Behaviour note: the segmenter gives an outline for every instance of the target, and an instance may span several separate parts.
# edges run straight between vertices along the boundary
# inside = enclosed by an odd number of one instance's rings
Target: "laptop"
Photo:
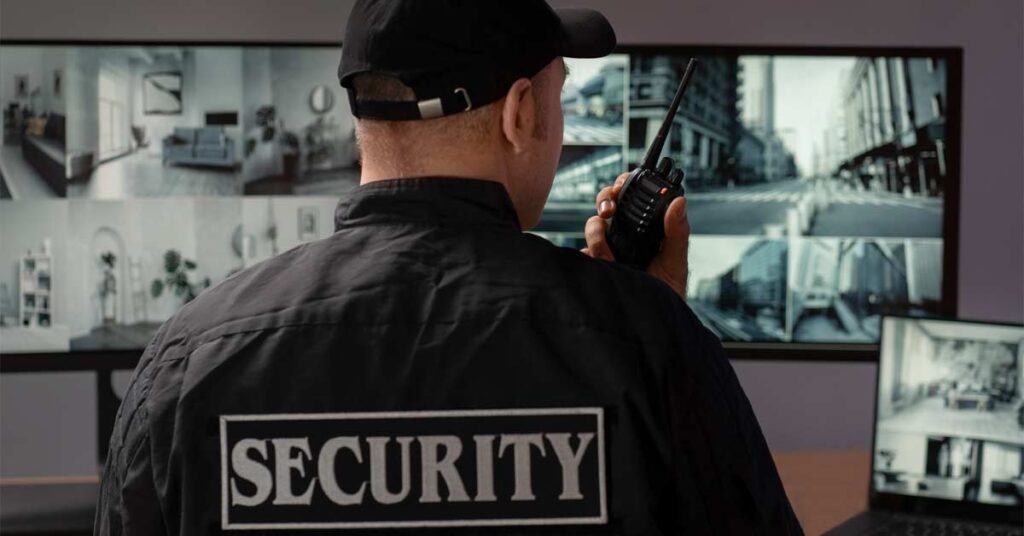
[[[1024,527],[1024,390],[1024,325],[1019,325],[886,316],[882,320],[868,510],[826,533],[838,536],[876,534],[1021,534]]]

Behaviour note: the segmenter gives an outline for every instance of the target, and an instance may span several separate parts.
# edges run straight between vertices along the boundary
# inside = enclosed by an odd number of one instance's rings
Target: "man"
[[[674,201],[666,215],[666,243],[646,274],[615,263],[603,236],[624,176],[597,196],[598,215],[587,222],[585,252],[558,248],[523,231],[537,223],[553,180],[562,138],[560,90],[566,76],[562,56],[597,57],[612,51],[615,34],[601,15],[587,10],[553,12],[542,0],[485,3],[475,0],[357,1],[349,21],[339,75],[349,94],[363,156],[361,186],[339,202],[335,235],[276,256],[204,292],[163,326],[144,354],[119,412],[107,461],[96,525],[97,534],[197,534],[228,530],[421,530],[549,534],[776,534],[801,533],[751,409],[717,341],[684,303],[688,230],[684,200]]]

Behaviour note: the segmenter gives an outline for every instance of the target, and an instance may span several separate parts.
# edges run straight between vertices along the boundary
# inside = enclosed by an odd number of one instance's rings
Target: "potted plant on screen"
[[[98,291],[101,303],[102,316],[104,325],[110,325],[116,323],[116,304],[117,282],[115,270],[117,257],[113,252],[108,251],[101,254],[99,260],[103,271]]]
[[[164,267],[165,273],[163,279],[154,279],[151,284],[151,293],[154,299],[160,298],[165,290],[182,299],[183,305],[195,298],[202,289],[211,285],[208,277],[201,282],[193,282],[194,275],[197,265],[195,261],[183,258],[177,250],[171,249],[164,254]]]

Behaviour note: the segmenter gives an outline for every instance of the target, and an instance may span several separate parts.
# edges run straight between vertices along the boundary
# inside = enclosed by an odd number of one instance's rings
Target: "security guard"
[[[588,248],[582,252],[559,248],[524,231],[537,223],[556,170],[562,136],[560,91],[565,75],[563,57],[599,57],[614,49],[615,35],[602,15],[589,10],[552,10],[541,0],[502,2],[471,0],[359,0],[351,13],[339,74],[354,113],[363,156],[361,185],[338,204],[333,236],[286,251],[207,290],[162,326],[141,359],[120,409],[110,445],[95,528],[96,534],[189,535],[236,531],[383,533],[412,531],[520,534],[794,534],[801,533],[749,403],[718,342],[684,303],[688,227],[681,199],[666,214],[667,240],[646,274],[613,262],[603,236],[622,179],[597,197],[598,214],[587,223]]]

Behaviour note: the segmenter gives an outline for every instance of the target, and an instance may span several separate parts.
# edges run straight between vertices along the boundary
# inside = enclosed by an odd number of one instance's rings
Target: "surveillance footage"
[[[942,241],[932,239],[801,238],[793,241],[793,261],[790,265],[789,284],[791,296],[790,319],[793,340],[799,342],[818,342],[829,341],[870,343],[878,340],[881,316],[885,314],[907,314],[915,316],[930,316],[940,313],[942,254]]]
[[[964,501],[1021,506],[1024,502],[1024,399],[1021,394],[1024,383],[1024,328],[1018,327],[912,319],[890,319],[885,328],[878,397],[878,419],[875,450],[873,485],[877,491]]]
[[[773,236],[783,231],[804,236],[941,237],[942,195],[946,180],[945,129],[945,72],[941,62],[925,58],[874,58],[741,56],[703,58],[684,102],[665,153],[684,167],[694,234],[748,234]],[[637,164],[663,117],[687,58],[659,56],[633,58],[631,73],[628,162]]]
[[[563,140],[566,145],[588,144],[603,145],[623,145],[625,138],[624,120],[625,116],[626,72],[628,57],[624,55],[611,55],[607,57],[589,60],[566,58],[565,62],[569,73],[563,86],[561,102],[564,115],[564,129]]]
[[[947,140],[948,87],[945,61],[939,58],[760,55],[702,55],[662,153],[684,170],[691,239],[688,303],[722,340],[863,343],[877,342],[883,314],[937,315],[942,311],[943,231],[944,194],[954,177]],[[582,224],[595,213],[593,196],[624,170],[637,166],[664,118],[690,56],[633,54],[626,56],[627,92],[620,103],[607,102],[618,90],[618,60],[573,60],[562,103],[567,122],[562,157],[549,200],[536,232],[562,246],[583,247]],[[581,134],[579,117],[597,114],[589,110],[624,110],[624,146]],[[592,94],[589,106],[579,106],[581,86]]]
[[[787,339],[786,312],[786,277],[788,266],[788,243],[784,240],[771,240],[754,237],[694,237],[690,244],[690,269],[687,293],[689,305],[709,328],[725,340],[748,341],[781,341]]]
[[[177,46],[171,44],[83,46],[3,45],[0,49],[0,97],[4,126],[0,157],[0,324],[0,351],[59,351],[141,347],[159,323],[209,283],[302,242],[329,236],[336,199],[358,184],[359,156],[346,94],[336,83],[337,47],[247,46]],[[956,175],[956,148],[947,143],[948,70],[944,58],[750,55],[702,55],[663,152],[684,170],[691,231],[688,302],[712,330],[728,341],[877,342],[880,315],[895,313],[929,316],[942,310],[943,198]],[[562,247],[584,247],[584,221],[594,214],[595,194],[638,163],[661,123],[690,55],[617,54],[597,59],[570,59],[561,98],[564,115],[563,150],[547,205],[535,233]]]
[[[0,342],[1,352],[45,352],[135,350],[145,347],[163,321],[205,289],[237,271],[305,242],[325,237],[333,232],[333,213],[338,197],[358,184],[358,157],[346,93],[338,87],[335,72],[340,51],[337,47],[138,46],[5,46],[0,47],[0,102],[5,120],[0,156]]]
[[[692,230],[696,234],[778,236],[782,235],[917,238],[941,238],[943,197],[951,175],[946,131],[948,87],[944,60],[924,57],[738,56],[699,57],[700,63],[677,116],[664,153],[685,170]],[[620,116],[612,110],[625,110],[627,166],[635,167],[661,124],[689,56],[633,55],[628,58],[628,101],[609,103],[608,99],[619,94],[617,60],[577,60],[570,64],[570,80],[562,97],[566,121],[564,144],[614,145],[618,140],[584,132],[578,126],[585,117],[592,124],[604,124]],[[558,179],[573,182],[581,180],[572,171],[585,164],[575,159],[564,163]],[[594,95],[587,101],[578,88],[587,88]]]
[[[335,73],[340,49],[335,47],[131,46],[4,46],[0,50],[0,98],[4,113],[3,164],[3,195],[14,200],[60,198],[113,199],[161,197],[268,195],[338,195],[358,185],[358,155],[347,95],[338,85]]]

